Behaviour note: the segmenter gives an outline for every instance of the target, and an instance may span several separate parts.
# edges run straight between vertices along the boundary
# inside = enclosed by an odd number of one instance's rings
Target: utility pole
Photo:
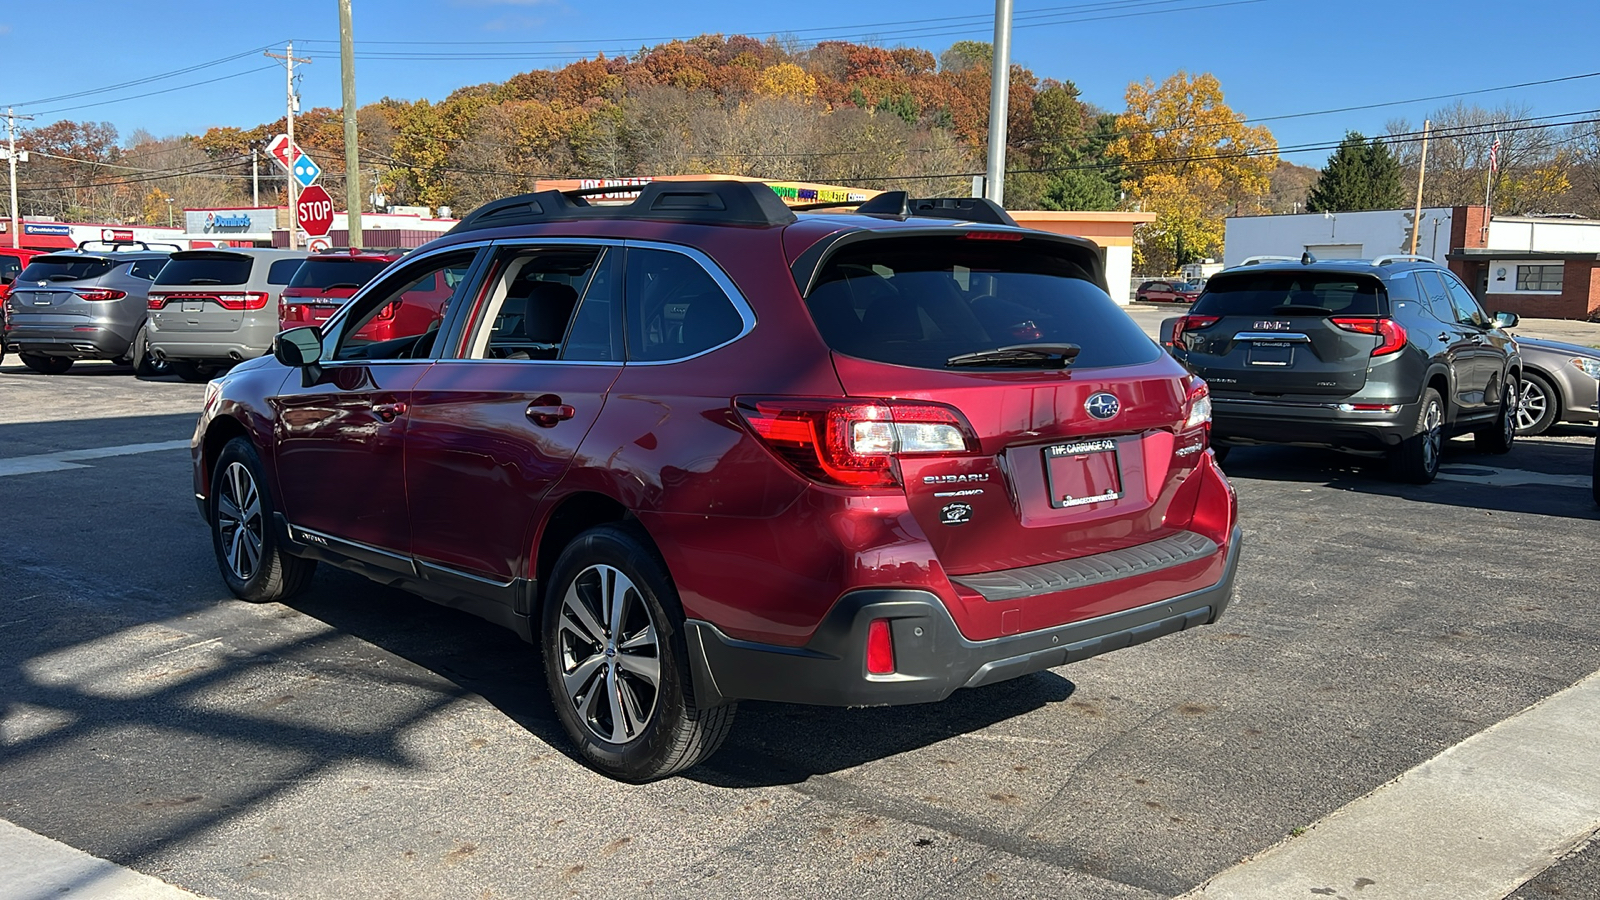
[[[1007,138],[1009,83],[1009,60],[1011,36],[1012,0],[996,0],[989,123],[988,159],[985,196],[1003,206],[1005,162]]]
[[[294,88],[294,66],[296,62],[309,64],[312,60],[294,57],[292,50],[292,41],[286,44],[286,54],[280,55],[267,51],[264,55],[273,58],[283,60],[286,66],[287,109],[286,132],[291,155],[297,147],[294,140],[294,114],[298,106],[298,100]],[[288,249],[298,249],[299,226],[297,213],[298,191],[298,183],[293,173],[292,164],[294,160],[291,156],[291,167],[286,179],[289,215],[288,232]]]
[[[252,207],[259,207],[259,176],[258,163],[259,149],[260,141],[250,141],[249,146],[251,155],[252,171]]]
[[[342,96],[343,100],[343,121],[345,153],[347,224],[347,244],[353,248],[362,248],[361,222],[363,206],[358,155],[358,144],[351,0],[339,0]]]
[[[1428,137],[1430,128],[1430,121],[1425,119],[1419,168],[1419,175],[1410,249],[1412,255],[1416,254],[1420,224],[1420,213],[1422,206],[1422,198],[1425,175]]]
[[[20,248],[20,240],[23,228],[20,220],[18,199],[16,166],[18,162],[28,162],[28,152],[23,150],[20,154],[16,149],[15,134],[15,120],[19,118],[30,120],[31,116],[16,116],[12,108],[7,108],[8,147],[3,153],[9,164],[9,187],[12,241],[13,248]]]

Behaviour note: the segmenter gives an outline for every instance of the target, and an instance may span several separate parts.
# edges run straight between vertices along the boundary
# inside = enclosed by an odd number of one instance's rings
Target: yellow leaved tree
[[[1116,139],[1107,147],[1107,155],[1120,161],[1131,177],[1122,183],[1130,205],[1158,216],[1156,221],[1137,229],[1135,250],[1135,269],[1145,273],[1174,272],[1184,263],[1209,256],[1220,256],[1224,215],[1263,212],[1277,158],[1275,140],[1267,127],[1249,127],[1225,104],[1219,80],[1207,72],[1192,76],[1179,71],[1158,86],[1151,80],[1130,84],[1126,94],[1127,110],[1115,119]]]

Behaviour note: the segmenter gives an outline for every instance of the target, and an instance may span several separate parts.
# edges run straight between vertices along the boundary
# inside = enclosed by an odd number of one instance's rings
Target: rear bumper
[[[1219,445],[1277,444],[1318,447],[1374,453],[1386,452],[1397,448],[1413,433],[1420,410],[1420,402],[1402,404],[1396,412],[1357,412],[1340,410],[1337,403],[1281,403],[1264,400],[1248,400],[1220,397],[1212,395],[1213,412],[1212,441]]]
[[[942,700],[959,688],[983,686],[1102,654],[1217,620],[1231,599],[1242,534],[1236,525],[1230,537],[1223,574],[1215,584],[1169,599],[1079,622],[983,641],[970,641],[962,635],[944,604],[932,592],[910,589],[871,589],[852,592],[836,603],[805,647],[787,647],[732,639],[708,621],[687,621],[686,636],[698,705],[708,707],[739,698],[833,706],[901,705]],[[893,675],[870,675],[865,669],[865,647],[869,624],[876,619],[889,619],[897,668]]]
[[[5,334],[5,347],[12,352],[49,355],[77,359],[115,359],[126,355],[131,345],[131,336],[123,335],[111,327],[87,324],[80,326],[41,326],[13,325]]]
[[[176,337],[170,332],[151,335],[151,349],[167,359],[180,360],[245,360],[265,355],[267,348],[241,341],[236,333],[186,334]]]

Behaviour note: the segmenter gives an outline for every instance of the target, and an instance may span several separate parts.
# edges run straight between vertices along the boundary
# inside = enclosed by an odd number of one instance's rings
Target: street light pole
[[[1009,89],[1009,61],[1011,34],[1012,0],[996,0],[996,6],[992,60],[988,155],[985,196],[998,204],[1003,204]]]

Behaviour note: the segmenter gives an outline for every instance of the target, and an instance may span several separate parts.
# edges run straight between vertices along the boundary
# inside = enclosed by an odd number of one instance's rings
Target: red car
[[[279,312],[280,329],[322,324],[341,308],[357,291],[404,254],[403,250],[364,251],[355,247],[321,252],[307,258],[283,292]],[[397,327],[403,330],[412,327],[410,323],[395,323],[393,316],[386,318],[379,316],[368,327],[369,340],[384,340],[395,335]],[[421,305],[413,305],[407,314],[415,316],[427,315]],[[450,295],[441,285],[437,293],[440,304]]]
[[[16,279],[34,257],[47,254],[43,251],[10,247],[0,247],[0,361],[4,360],[8,324],[5,318],[6,300]]]
[[[739,699],[856,706],[928,702],[1215,621],[1229,602],[1240,544],[1234,492],[1208,451],[1208,389],[1153,343],[1107,295],[1100,252],[1090,241],[1021,229],[988,200],[918,200],[886,193],[850,212],[795,214],[760,182],[677,182],[648,185],[631,206],[591,207],[576,193],[545,192],[492,202],[385,272],[322,326],[279,334],[273,356],[243,363],[211,385],[192,442],[195,490],[227,587],[244,600],[282,600],[307,587],[316,561],[330,562],[504,624],[540,646],[556,712],[584,761],[619,780],[649,781],[697,764],[723,741]],[[443,279],[451,300],[425,327],[404,316],[412,291]],[[398,305],[403,334],[371,341],[368,325]]]
[[[1162,302],[1193,303],[1201,293],[1201,289],[1189,283],[1180,281],[1159,280],[1143,282],[1136,291],[1136,299],[1141,302]]]

